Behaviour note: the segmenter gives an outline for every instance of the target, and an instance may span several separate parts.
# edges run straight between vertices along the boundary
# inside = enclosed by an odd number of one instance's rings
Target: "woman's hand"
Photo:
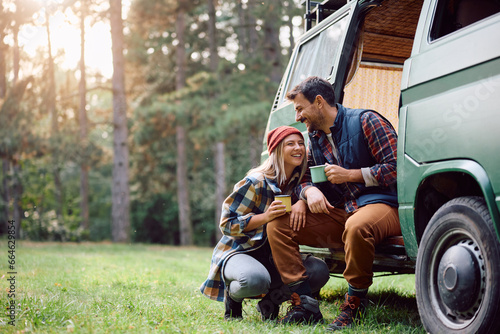
[[[306,217],[307,205],[303,200],[299,200],[292,206],[291,210],[290,223],[290,227],[291,227],[293,231],[298,231],[300,228],[305,227],[306,221]]]
[[[271,221],[285,214],[286,212],[286,205],[282,204],[282,201],[278,200],[274,200],[271,204],[265,213],[267,216],[267,222]]]
[[[268,208],[264,213],[253,215],[249,220],[246,227],[244,228],[243,232],[248,232],[254,230],[263,225],[285,214],[286,212],[286,205],[282,205],[282,201],[276,200],[271,203],[271,204]]]

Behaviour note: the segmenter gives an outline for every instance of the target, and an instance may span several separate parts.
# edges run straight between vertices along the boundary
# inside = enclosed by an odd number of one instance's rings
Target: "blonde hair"
[[[271,179],[275,179],[280,187],[286,184],[287,181],[286,176],[284,164],[284,140],[282,140],[263,163],[247,172],[247,176],[253,173],[259,172],[263,174],[265,178]],[[300,182],[306,171],[307,167],[307,157],[304,158],[300,167],[298,182]]]

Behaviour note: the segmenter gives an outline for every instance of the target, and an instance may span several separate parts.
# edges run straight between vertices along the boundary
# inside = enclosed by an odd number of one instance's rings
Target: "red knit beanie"
[[[271,154],[273,150],[277,147],[280,142],[288,136],[292,134],[296,134],[300,135],[303,140],[303,136],[301,132],[297,129],[293,127],[289,126],[281,126],[277,128],[270,131],[269,132],[267,136],[267,140],[268,154]]]

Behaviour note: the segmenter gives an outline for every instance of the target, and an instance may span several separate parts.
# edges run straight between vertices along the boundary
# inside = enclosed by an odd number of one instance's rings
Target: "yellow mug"
[[[291,196],[289,195],[276,195],[275,198],[275,200],[279,200],[283,202],[281,203],[284,205],[286,205],[286,212],[291,212]]]

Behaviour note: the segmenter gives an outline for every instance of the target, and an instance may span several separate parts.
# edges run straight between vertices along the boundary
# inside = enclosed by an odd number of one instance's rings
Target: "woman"
[[[264,320],[277,318],[279,311],[279,305],[289,297],[273,262],[266,234],[266,226],[268,222],[287,213],[281,201],[275,199],[275,195],[290,194],[295,203],[292,207],[290,224],[305,225],[306,204],[294,196],[293,190],[304,174],[307,167],[306,150],[303,136],[298,129],[287,126],[282,126],[270,131],[267,136],[268,158],[259,166],[249,171],[244,179],[235,184],[232,194],[224,201],[220,227],[223,235],[214,250],[208,277],[200,289],[203,294],[212,299],[225,302],[225,320],[242,318],[242,302],[244,298],[256,297],[267,294],[256,306]],[[329,274],[326,264],[318,258],[306,257],[304,261],[312,291],[317,293],[328,280]]]

